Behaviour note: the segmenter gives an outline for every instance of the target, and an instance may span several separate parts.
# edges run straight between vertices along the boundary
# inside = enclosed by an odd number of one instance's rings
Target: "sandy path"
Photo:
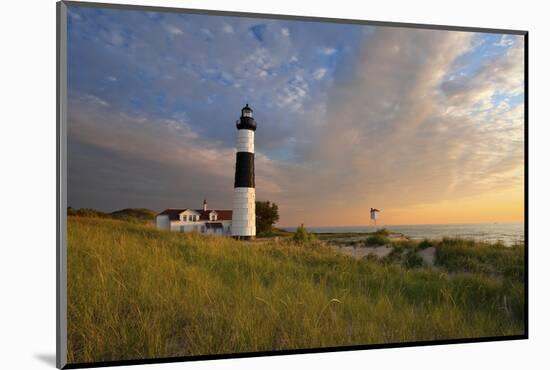
[[[359,259],[364,257],[368,255],[374,255],[379,258],[383,258],[387,256],[392,252],[394,248],[385,246],[377,247],[365,247],[343,246],[335,246],[336,250],[342,253]]]
[[[379,258],[384,258],[388,256],[394,249],[393,247],[384,246],[376,247],[365,247],[343,246],[333,246],[337,251],[346,255],[359,259],[369,255],[373,255]],[[436,247],[430,247],[425,249],[424,249],[417,252],[418,256],[421,257],[425,265],[430,266],[434,266],[435,261],[436,257]]]
[[[423,260],[425,264],[429,266],[433,266],[435,262],[436,254],[436,248],[434,247],[430,247],[420,251],[417,253]]]

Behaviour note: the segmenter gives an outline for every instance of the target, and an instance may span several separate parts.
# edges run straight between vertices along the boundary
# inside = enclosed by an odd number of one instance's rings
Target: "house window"
[[[187,220],[187,215],[185,215],[182,217],[184,222],[188,221]]]

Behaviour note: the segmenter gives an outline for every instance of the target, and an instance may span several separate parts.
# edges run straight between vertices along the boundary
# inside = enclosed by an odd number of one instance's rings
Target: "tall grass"
[[[342,256],[329,247],[301,245],[239,242],[226,238],[164,232],[145,225],[100,218],[68,217],[68,350],[70,363],[127,359],[257,351],[425,340],[523,334],[523,285],[493,278],[485,274],[455,274],[423,268],[406,269],[394,264],[386,265]]]

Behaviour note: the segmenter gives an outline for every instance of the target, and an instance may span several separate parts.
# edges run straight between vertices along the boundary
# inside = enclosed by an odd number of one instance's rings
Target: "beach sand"
[[[351,256],[355,258],[360,259],[369,255],[375,256],[379,258],[384,258],[388,256],[394,249],[394,248],[390,246],[370,247],[341,246],[333,246],[336,250],[343,254]],[[422,259],[425,265],[430,266],[434,266],[436,255],[436,251],[435,247],[430,247],[417,252],[417,253]]]

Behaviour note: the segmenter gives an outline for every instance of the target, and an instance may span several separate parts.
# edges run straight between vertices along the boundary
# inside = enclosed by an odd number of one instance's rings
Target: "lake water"
[[[381,228],[385,228],[393,232],[401,233],[414,239],[440,239],[443,237],[459,237],[473,239],[481,241],[495,242],[500,241],[507,245],[512,245],[515,243],[524,241],[524,223],[504,223],[486,224],[460,224],[406,225],[380,225],[358,226],[326,227],[306,227],[308,230],[319,233],[373,232]],[[290,228],[283,228],[289,231],[295,231],[296,227]]]

